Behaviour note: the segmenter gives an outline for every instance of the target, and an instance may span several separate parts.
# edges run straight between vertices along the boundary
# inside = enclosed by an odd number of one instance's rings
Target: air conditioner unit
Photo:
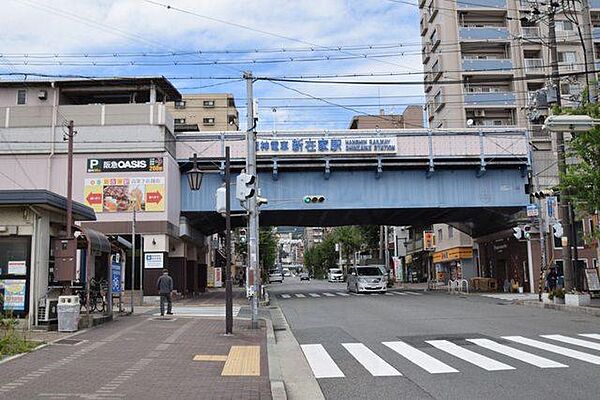
[[[474,110],[474,116],[477,117],[485,117],[485,110]]]
[[[48,93],[47,90],[40,90],[38,93],[38,99],[42,100],[46,100],[47,98]]]
[[[38,321],[48,323],[57,320],[57,311],[58,299],[50,299],[46,298],[41,300],[38,306]]]

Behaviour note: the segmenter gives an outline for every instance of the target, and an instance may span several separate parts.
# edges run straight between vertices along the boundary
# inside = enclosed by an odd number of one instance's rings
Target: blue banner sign
[[[258,138],[256,144],[257,155],[296,155],[319,154],[395,154],[397,151],[397,137],[373,136],[371,137],[354,137],[350,138],[326,137],[319,138],[311,137],[285,138]]]
[[[121,268],[121,264],[119,263],[113,263],[111,267],[112,277],[111,282],[112,280],[112,293],[115,294],[121,293],[121,275],[122,273]]]

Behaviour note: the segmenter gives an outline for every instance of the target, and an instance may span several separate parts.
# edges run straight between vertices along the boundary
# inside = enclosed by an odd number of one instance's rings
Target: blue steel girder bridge
[[[366,130],[257,132],[257,164],[260,195],[268,199],[268,204],[260,207],[260,225],[293,226],[329,226],[375,224],[424,226],[435,223],[450,223],[475,237],[509,227],[515,213],[522,211],[529,201],[525,189],[530,168],[530,156],[527,131],[515,129],[464,129],[460,130]],[[225,145],[230,147],[232,162],[232,183],[245,164],[246,151],[245,132],[202,133],[190,132],[177,135],[177,154],[181,171],[181,211],[193,226],[205,233],[213,233],[224,229],[224,220],[215,210],[215,191],[223,182],[223,164],[214,158],[224,157]],[[200,192],[189,191],[184,172],[192,166],[189,160],[193,153],[198,153],[201,168],[221,173],[205,174]],[[306,204],[302,199],[307,195],[319,195],[325,197],[325,202]],[[243,211],[232,187],[232,210],[240,215]],[[234,226],[244,226],[244,217],[234,218]]]

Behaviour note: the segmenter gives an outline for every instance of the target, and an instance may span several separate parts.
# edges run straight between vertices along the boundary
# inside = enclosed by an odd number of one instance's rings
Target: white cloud
[[[0,37],[0,53],[81,53],[183,50],[195,49],[210,50],[257,48],[304,47],[306,44],[213,21],[150,4],[142,0],[3,0],[3,33]],[[265,0],[245,2],[230,0],[158,0],[173,6],[220,19],[323,46],[394,43],[419,43],[417,7],[379,0]],[[35,66],[29,65],[7,66],[9,59],[0,59],[0,72],[28,71],[69,74],[74,73],[91,75],[240,76],[240,70],[252,69],[256,75],[342,74],[361,72],[407,72],[421,69],[421,56],[413,54],[393,58],[275,64],[220,66],[103,67]],[[288,85],[316,96],[405,95],[422,95],[422,86],[351,86],[295,84]],[[318,126],[319,119],[327,126],[346,127],[353,112],[326,108],[320,109],[278,109],[274,120],[278,128],[306,126],[309,122],[300,122],[295,126],[290,121],[316,121],[310,126]],[[303,97],[281,87],[264,82],[256,84],[257,97]],[[210,54],[185,58],[189,60],[257,58],[270,55],[218,55]],[[244,82],[216,87],[207,91],[229,91],[239,98],[244,98]],[[215,81],[182,81],[173,81],[179,87],[208,85]],[[383,78],[364,78],[371,80],[419,80],[420,75]],[[405,47],[407,53],[419,52],[420,46]],[[289,100],[290,104],[320,104],[315,102]],[[109,58],[98,61],[127,61],[127,58]],[[407,103],[412,99],[396,98],[393,103]],[[400,111],[404,106],[389,106],[389,111]],[[376,108],[360,108],[369,112],[376,112]],[[389,49],[384,52],[395,52],[399,49]],[[370,99],[371,103],[378,104],[377,99]]]

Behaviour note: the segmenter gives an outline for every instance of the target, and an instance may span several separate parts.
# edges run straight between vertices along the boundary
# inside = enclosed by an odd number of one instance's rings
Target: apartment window
[[[437,233],[437,237],[436,239],[439,244],[442,240],[443,242],[443,231],[440,227],[440,229],[438,229]]]
[[[454,237],[454,228],[452,226],[448,226],[448,237],[449,239]]]
[[[206,108],[214,108],[215,106],[215,101],[213,100],[204,100],[203,102],[203,106]]]
[[[437,111],[443,105],[442,100],[442,92],[440,91],[435,95],[433,100],[434,106],[434,111]]]
[[[175,101],[175,108],[178,109],[185,109],[186,107],[186,102],[185,100],[181,100],[179,101]]]
[[[556,21],[556,30],[561,31],[572,31],[574,30],[573,23],[570,21],[565,20],[561,21]]]
[[[184,124],[186,123],[186,119],[184,118],[175,118],[174,121],[175,124]]]
[[[577,62],[577,56],[576,52],[572,51],[566,51],[564,52],[558,52],[558,62],[562,63],[573,64]]]
[[[203,118],[203,125],[208,125],[206,126],[215,125],[215,118],[213,117],[209,117],[207,118]]]
[[[228,117],[228,123],[231,127],[232,126],[237,124],[236,119],[237,119],[236,116],[230,115]]]
[[[26,104],[27,92],[27,90],[23,89],[21,89],[17,91],[17,103],[18,105],[22,105]]]

